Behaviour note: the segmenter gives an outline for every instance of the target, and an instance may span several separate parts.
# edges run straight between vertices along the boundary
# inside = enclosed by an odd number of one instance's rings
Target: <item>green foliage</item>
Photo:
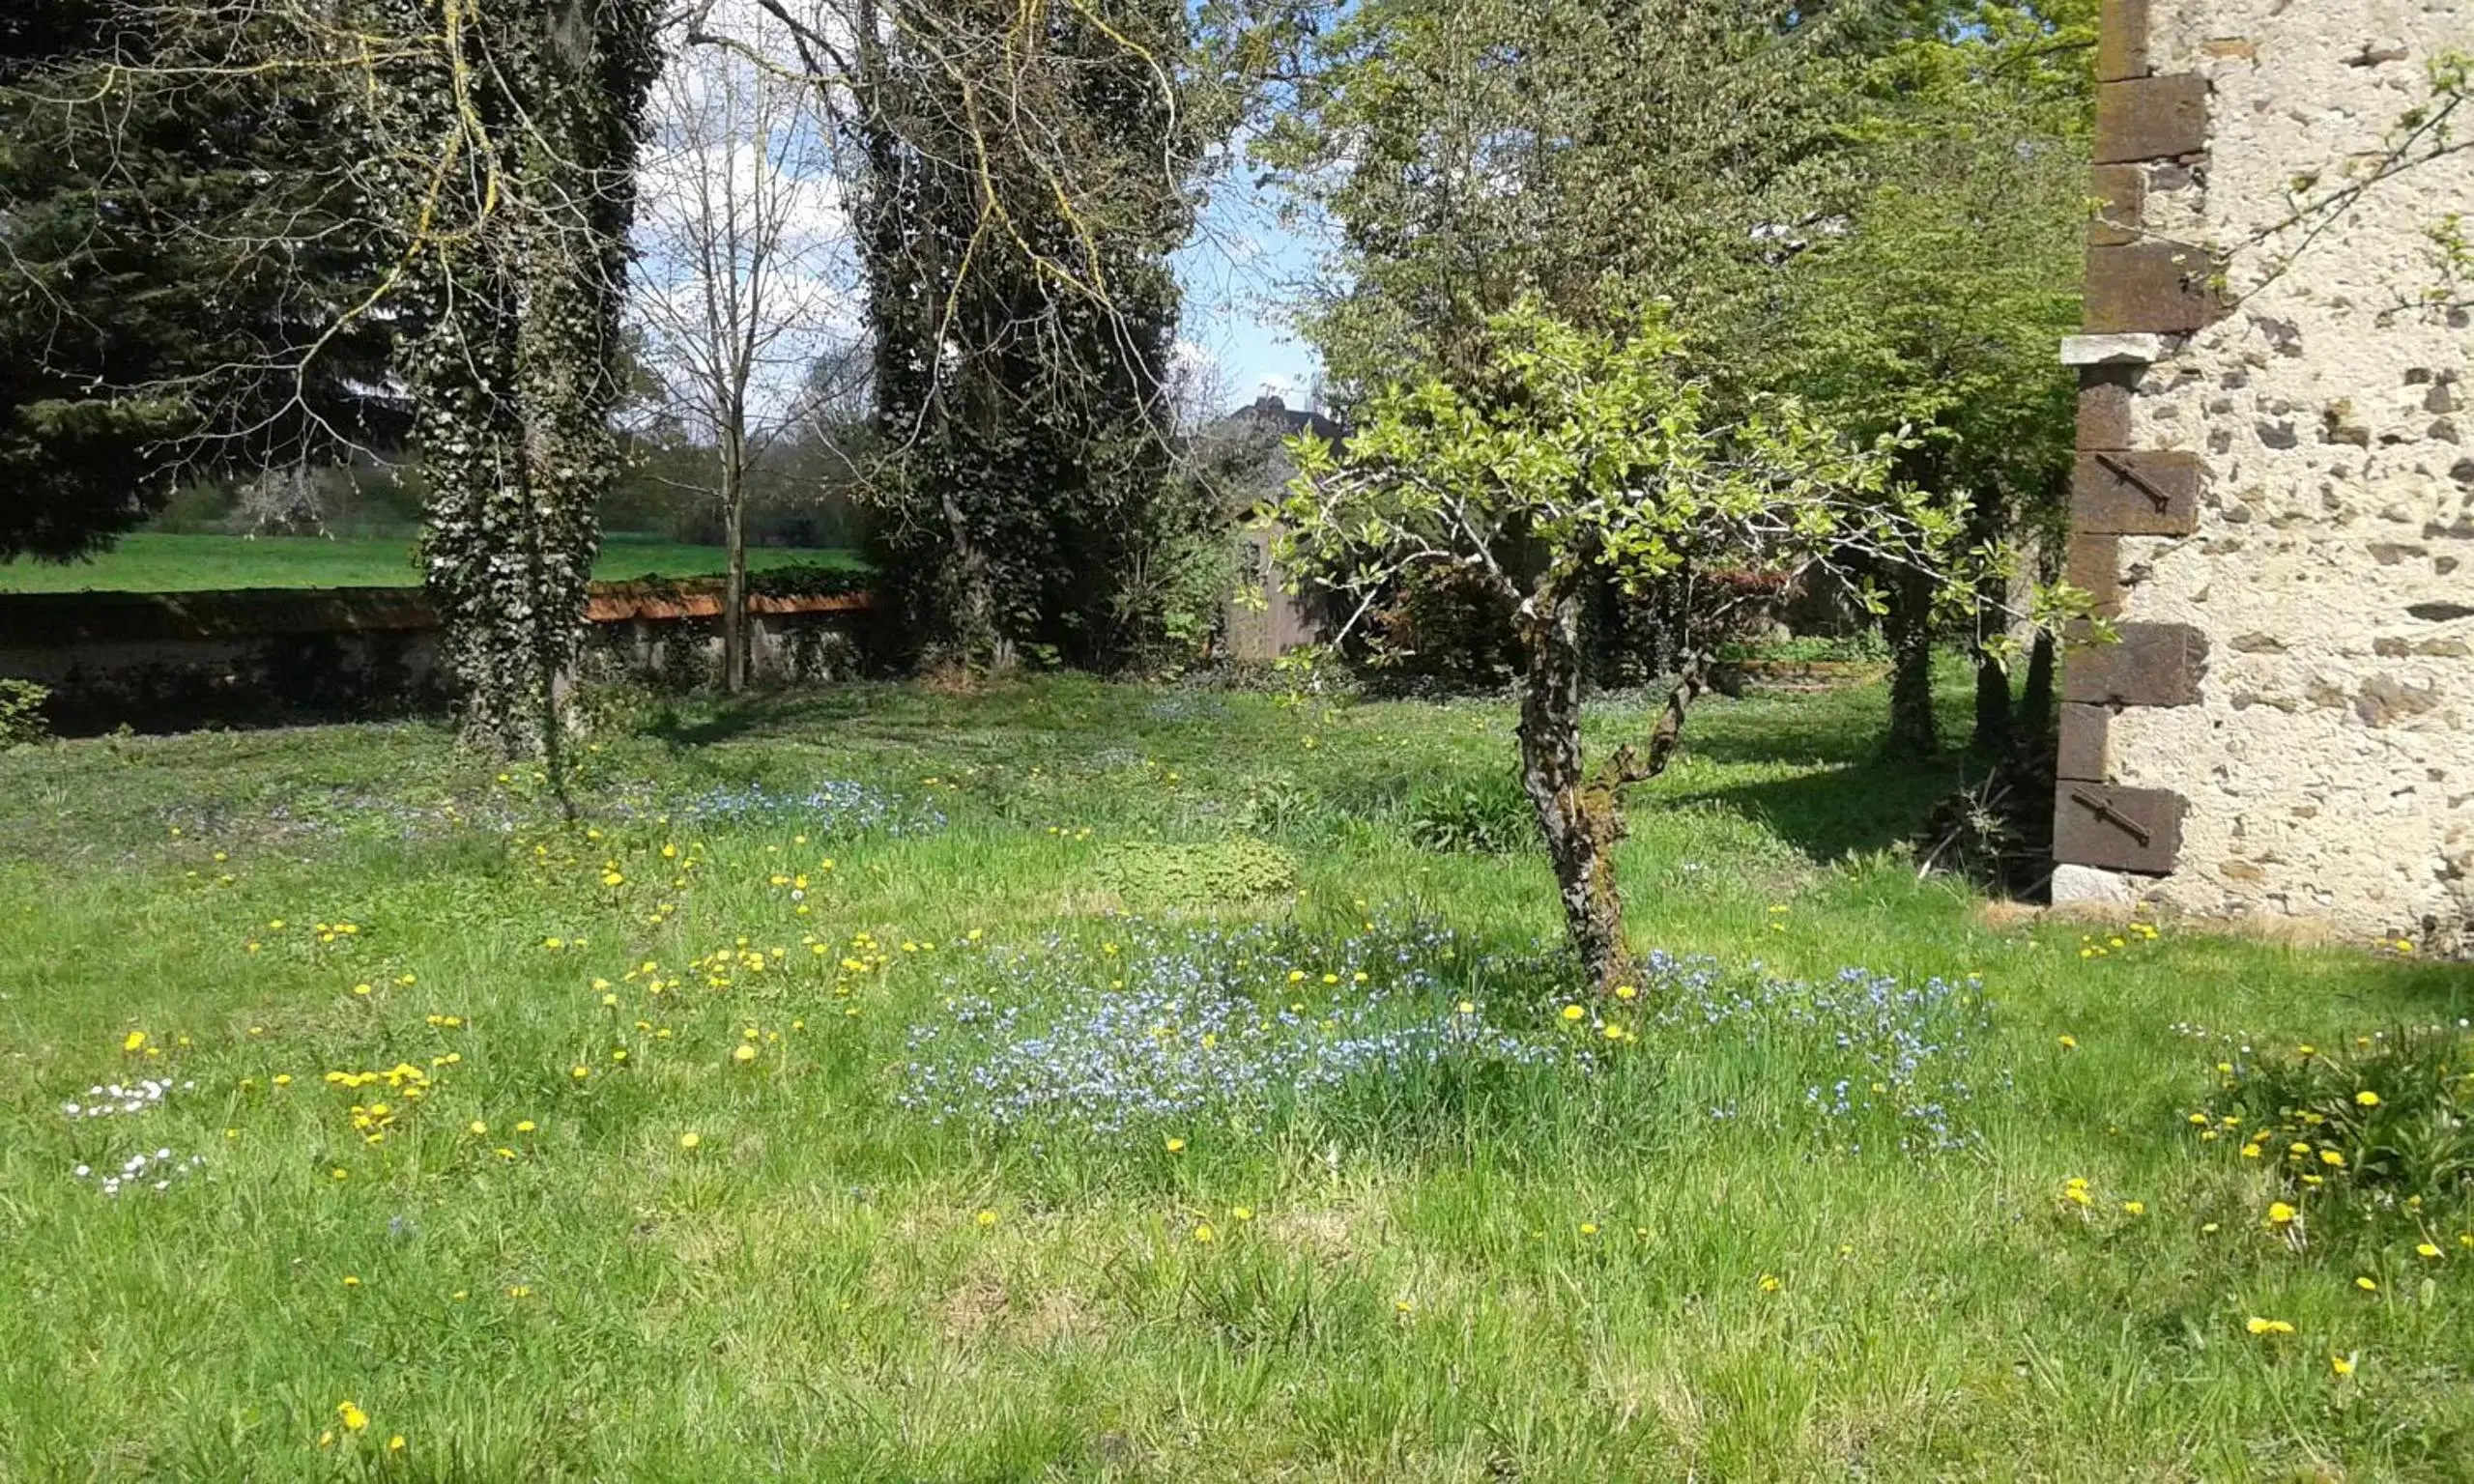
[[[1102,885],[1127,901],[1138,905],[1205,908],[1281,896],[1296,889],[1298,863],[1287,852],[1261,841],[1242,837],[1205,844],[1132,842],[1109,846],[1097,861],[1094,873]]]
[[[1186,8],[1167,0],[1092,10],[1063,6],[1018,11],[974,0],[928,0],[860,49],[861,116],[849,126],[862,170],[853,214],[875,351],[873,424],[885,454],[874,483],[869,548],[911,642],[975,664],[1005,663],[1037,645],[1084,663],[1116,663],[1155,642],[1182,602],[1172,594],[1190,513],[1174,507],[1164,438],[1165,383],[1180,297],[1166,259],[1193,223],[1185,184],[1199,148],[1174,70],[1191,46]]]
[[[12,0],[0,29],[0,557],[72,558],[138,526],[171,495],[176,472],[257,470],[339,457],[342,441],[388,443],[403,438],[401,412],[382,393],[390,334],[412,321],[337,323],[337,309],[366,298],[383,274],[382,246],[347,178],[356,143],[329,71],[254,66],[275,27],[242,8],[119,4],[114,0]]]
[[[1422,849],[1450,853],[1510,854],[1537,848],[1538,827],[1534,807],[1523,793],[1517,777],[1508,771],[1487,776],[1482,783],[1453,782],[1429,785],[1419,789],[1408,802],[1405,827],[1410,841]]]
[[[2053,355],[2057,339],[2078,329],[2092,123],[2095,7],[2090,0],[2061,0],[2034,7],[1984,3],[1924,13],[1848,78],[1855,110],[1845,149],[1844,227],[1817,238],[1788,265],[1778,296],[1740,328],[1764,342],[1761,384],[1795,388],[1852,433],[1867,437],[1906,427],[1914,441],[1902,456],[1906,477],[1971,503],[1985,537],[2021,526],[2057,535],[2062,519],[2073,445],[2075,377]]]
[[[2278,1196],[2297,1213],[2290,1222],[2277,1222],[2301,1249],[2325,1244],[2336,1257],[2352,1259],[2363,1243],[2384,1240],[2426,1242],[2450,1251],[2474,1211],[2474,1039],[2461,1028],[2407,1026],[2326,1047],[2277,1048],[2243,1057],[2219,1074],[2221,1101],[2192,1115],[2193,1128],[2215,1127],[2226,1159],[2265,1173]]]
[[[1681,322],[1695,326],[1757,285],[1768,271],[1778,224],[1814,219],[1849,100],[1835,77],[1847,6],[1762,0],[1373,0],[1350,7],[1316,42],[1294,100],[1253,148],[1283,185],[1339,226],[1341,244],[1332,278],[1303,323],[1331,375],[1355,393],[1469,364],[1484,319],[1534,294],[1559,314],[1592,328],[1629,326],[1654,299],[1672,300]]]
[[[1500,689],[1515,671],[1518,660],[1511,604],[1498,587],[1474,571],[1433,565],[1402,571],[1382,604],[1370,612],[1365,639],[1377,682],[1427,682],[1455,692]],[[1322,574],[1322,582],[1346,581],[1346,571]]]
[[[1686,708],[1713,680],[1706,657],[1742,612],[1808,573],[1842,571],[1857,556],[1931,592],[1956,533],[1953,518],[1923,494],[1888,483],[1891,437],[1856,449],[1793,401],[1756,397],[1732,417],[1715,409],[1707,382],[1686,372],[1683,340],[1655,313],[1624,338],[1576,328],[1529,299],[1487,320],[1468,370],[1387,388],[1370,399],[1342,462],[1317,440],[1300,440],[1282,552],[1307,570],[1349,574],[1337,585],[1364,613],[1375,594],[1412,569],[1436,566],[1478,577],[1517,615],[1520,771],[1560,886],[1572,946],[1594,983],[1610,991],[1629,970],[1612,847],[1623,836],[1620,790],[1664,771],[1679,743]],[[1583,615],[1593,583],[1633,594],[1663,588],[1682,656],[1674,691],[1645,749],[1624,746],[1588,770],[1581,751]]]
[[[1699,578],[1711,613],[1740,607],[1747,581],[1829,564],[1852,547],[1888,557],[1927,557],[1956,532],[1950,516],[1923,496],[1887,485],[1889,441],[1853,448],[1793,400],[1764,399],[1734,420],[1713,407],[1709,385],[1686,369],[1684,340],[1655,314],[1624,337],[1577,328],[1528,300],[1486,323],[1482,359],[1463,376],[1392,386],[1371,398],[1343,456],[1310,439],[1295,447],[1301,472],[1284,506],[1290,557],[1350,574],[1345,587],[1362,592],[1415,567],[1457,568],[1479,575],[1512,602],[1573,596],[1584,574],[1602,571],[1629,591],[1668,578]]]
[[[50,734],[43,708],[50,693],[43,686],[27,680],[0,678],[0,750],[41,742]]]

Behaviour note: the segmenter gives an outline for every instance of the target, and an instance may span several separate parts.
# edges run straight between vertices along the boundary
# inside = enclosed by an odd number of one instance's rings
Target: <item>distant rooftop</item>
[[[1337,445],[1345,439],[1346,429],[1318,409],[1289,409],[1278,395],[1266,394],[1232,415],[1275,426],[1283,438],[1309,431],[1324,441]]]

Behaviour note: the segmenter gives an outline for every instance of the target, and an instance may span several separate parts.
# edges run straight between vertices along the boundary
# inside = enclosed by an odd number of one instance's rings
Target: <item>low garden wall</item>
[[[90,734],[126,725],[143,731],[375,719],[441,711],[450,692],[439,662],[440,619],[419,587],[159,593],[0,594],[0,678],[27,679],[49,689],[48,721],[61,734]],[[719,582],[595,584],[590,601],[585,671],[592,678],[636,677],[682,687],[719,676]],[[860,668],[874,598],[864,590],[776,591],[751,593],[751,665],[759,678],[811,680],[846,677]]]

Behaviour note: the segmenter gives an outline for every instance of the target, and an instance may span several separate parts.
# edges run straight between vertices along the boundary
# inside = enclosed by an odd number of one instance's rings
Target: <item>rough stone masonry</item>
[[[2143,901],[2203,917],[2301,917],[2360,940],[2410,940],[2430,952],[2474,951],[2474,439],[2467,284],[2451,284],[2433,230],[2474,206],[2474,149],[2394,169],[2413,111],[2432,100],[2435,62],[2474,49],[2474,0],[2105,0],[2086,331],[2062,349],[2082,374],[2069,581],[2091,591],[2120,641],[2067,651],[2057,799],[2056,901]],[[2474,139],[2472,104],[2454,123],[2459,137]]]

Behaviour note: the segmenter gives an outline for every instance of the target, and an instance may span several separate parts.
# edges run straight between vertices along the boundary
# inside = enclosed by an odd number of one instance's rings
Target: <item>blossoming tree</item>
[[[1343,451],[1306,438],[1292,447],[1299,471],[1285,502],[1285,554],[1294,569],[1341,574],[1359,620],[1397,579],[1419,566],[1458,568],[1496,587],[1514,607],[1520,668],[1515,677],[1521,778],[1539,822],[1572,945],[1595,983],[1609,991],[1630,974],[1613,850],[1622,837],[1621,791],[1662,773],[1676,754],[1689,706],[1712,687],[1712,646],[1745,606],[1819,570],[1837,569],[1865,593],[1884,576],[1945,571],[1960,527],[1950,511],[1889,479],[1890,441],[1856,448],[1788,400],[1723,406],[1690,370],[1683,339],[1655,315],[1625,335],[1575,328],[1530,300],[1489,320],[1465,367],[1373,396]],[[1581,616],[1592,577],[1610,578],[1631,592],[1655,583],[1679,598],[1685,630],[1678,672],[1651,733],[1590,763],[1582,751]]]

